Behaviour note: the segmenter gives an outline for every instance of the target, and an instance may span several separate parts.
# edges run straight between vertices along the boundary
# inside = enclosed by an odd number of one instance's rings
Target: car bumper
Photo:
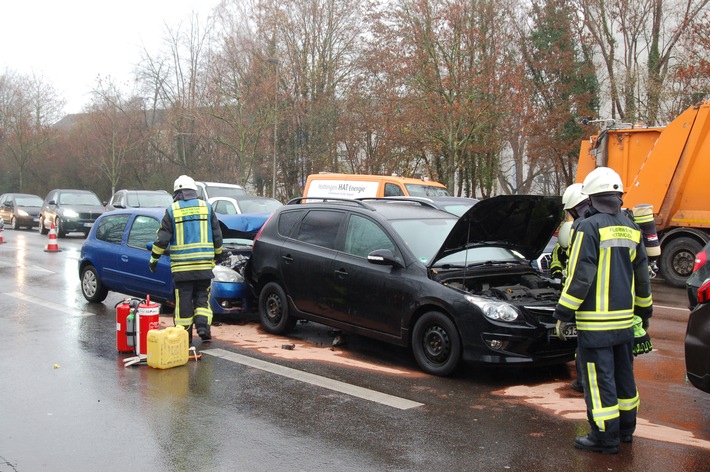
[[[230,314],[246,312],[249,308],[249,298],[250,292],[246,283],[223,282],[213,281],[211,285],[210,300],[210,306],[214,314]]]
[[[67,232],[88,232],[94,224],[95,220],[81,219],[69,219],[61,218],[60,221],[62,231]]]

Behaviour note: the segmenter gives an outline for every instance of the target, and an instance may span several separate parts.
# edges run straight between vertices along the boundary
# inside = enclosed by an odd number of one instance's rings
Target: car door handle
[[[293,261],[293,257],[289,254],[285,255],[283,255],[282,258],[286,263],[289,263]]]
[[[124,262],[128,262],[128,258],[129,259],[127,255],[121,255],[121,261]]]
[[[341,279],[345,278],[349,276],[349,274],[346,270],[341,268],[342,269],[337,269],[334,271],[336,276]]]

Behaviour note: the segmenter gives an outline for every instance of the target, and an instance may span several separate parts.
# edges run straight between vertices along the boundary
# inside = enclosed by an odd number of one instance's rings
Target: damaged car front
[[[464,345],[463,356],[465,361],[479,363],[522,363],[547,364],[567,362],[573,359],[576,346],[575,332],[570,331],[567,342],[561,340],[554,335],[555,321],[552,316],[562,288],[532,267],[530,262],[540,255],[550,237],[559,224],[563,213],[560,198],[525,195],[496,197],[482,201],[461,217],[446,239],[437,255],[428,265],[429,278],[456,291],[465,302],[458,302],[457,321]]]

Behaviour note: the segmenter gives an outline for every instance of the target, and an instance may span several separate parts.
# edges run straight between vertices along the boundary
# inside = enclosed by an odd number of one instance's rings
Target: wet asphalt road
[[[333,332],[312,323],[301,325],[290,339],[266,336],[252,320],[229,320],[214,328],[215,341],[204,347],[202,359],[174,369],[159,370],[144,366],[125,368],[115,348],[115,305],[123,296],[111,293],[104,304],[88,305],[80,293],[77,266],[82,236],[59,239],[60,253],[43,252],[48,237],[30,231],[3,231],[4,244],[0,244],[0,318],[2,379],[0,383],[0,471],[124,471],[139,468],[152,471],[291,471],[567,470],[612,471],[708,470],[710,462],[710,396],[696,390],[685,380],[682,344],[688,312],[684,293],[654,282],[655,315],[650,330],[656,351],[636,359],[636,374],[642,403],[635,443],[622,445],[619,455],[609,456],[578,451],[572,447],[574,436],[588,432],[582,397],[567,387],[574,374],[572,364],[550,368],[511,369],[467,367],[448,379],[421,374],[407,350],[348,335],[343,346],[331,347]],[[293,351],[280,350],[283,344],[295,344]]]

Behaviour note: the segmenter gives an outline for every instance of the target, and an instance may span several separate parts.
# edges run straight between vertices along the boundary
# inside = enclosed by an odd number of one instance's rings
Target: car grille
[[[526,305],[524,308],[527,314],[533,318],[541,324],[548,325],[554,325],[556,321],[553,317],[554,310],[554,306],[541,307],[535,306]]]
[[[101,212],[81,212],[83,213],[79,213],[79,219],[86,220],[94,220],[100,216]]]

